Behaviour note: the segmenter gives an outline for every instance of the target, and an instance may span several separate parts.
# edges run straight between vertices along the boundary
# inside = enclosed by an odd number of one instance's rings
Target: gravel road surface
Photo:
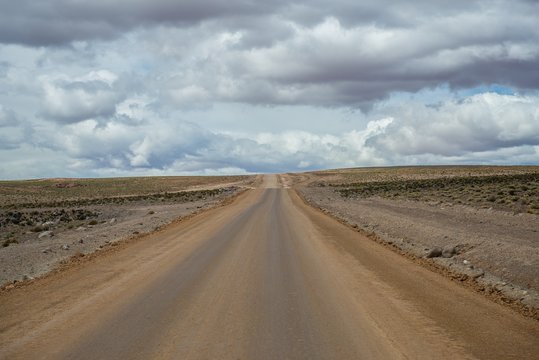
[[[124,247],[25,286],[0,294],[0,358],[7,359],[429,359],[534,359],[539,353],[539,322],[523,317],[417,265],[304,204],[293,190],[280,187],[275,176],[266,176],[262,185],[241,195],[230,205],[210,210]]]

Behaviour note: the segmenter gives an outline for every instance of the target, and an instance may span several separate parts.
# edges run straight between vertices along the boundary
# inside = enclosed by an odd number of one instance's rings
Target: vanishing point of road
[[[539,322],[523,317],[417,265],[304,204],[295,192],[280,185],[276,176],[266,176],[260,187],[245,192],[229,205],[216,208],[170,226],[166,229],[26,286],[0,295],[0,358],[5,359],[476,359],[537,359],[539,355]]]

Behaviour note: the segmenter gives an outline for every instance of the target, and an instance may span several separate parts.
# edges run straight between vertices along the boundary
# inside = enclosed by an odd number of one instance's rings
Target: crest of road
[[[417,265],[303,203],[294,190],[282,186],[281,176],[266,175],[258,188],[246,191],[230,204],[210,210],[52,276],[0,296],[0,358],[9,359],[476,359],[537,359],[539,352],[539,322],[520,315]]]

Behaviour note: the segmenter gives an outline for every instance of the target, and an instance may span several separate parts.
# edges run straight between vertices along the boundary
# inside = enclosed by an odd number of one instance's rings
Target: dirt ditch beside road
[[[471,182],[476,184],[473,193],[482,193],[481,201],[458,202],[459,198],[470,198],[467,194],[447,191],[448,187],[438,195],[432,187],[423,192],[416,187],[406,197],[406,187],[394,179],[389,185],[400,189],[399,196],[392,196],[392,189],[384,182],[363,183],[359,186],[342,184],[342,179],[334,174],[329,178],[318,173],[284,177],[283,181],[290,185],[301,182],[297,189],[305,201],[363,233],[424,265],[484,294],[498,302],[506,304],[526,315],[539,319],[539,217],[535,212],[534,194],[529,194],[525,191],[536,186],[537,172],[528,176],[516,175],[517,179],[533,178],[528,185],[515,187],[523,196],[505,204],[500,202],[495,206],[490,206],[489,194],[495,191],[499,198],[503,198],[502,192],[507,192],[513,200],[518,194],[506,178],[496,190],[495,178],[485,182],[488,186],[482,187],[477,179]],[[374,191],[378,189],[384,190],[379,194]]]
[[[121,197],[110,196],[87,199],[48,199],[43,203],[35,202],[7,205],[0,209],[0,288],[9,289],[25,281],[40,277],[61,266],[73,258],[83,257],[129,239],[153,232],[174,221],[216,206],[242,192],[245,187],[250,185],[253,179],[249,179],[233,186],[218,187],[212,183],[210,189],[143,194],[125,195]]]

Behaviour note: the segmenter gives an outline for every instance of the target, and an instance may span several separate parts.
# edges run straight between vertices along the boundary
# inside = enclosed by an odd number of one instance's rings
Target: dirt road
[[[539,323],[522,317],[406,260],[302,203],[293,190],[280,188],[275,177],[267,176],[261,188],[245,193],[229,206],[212,210],[111,253],[35,283],[0,295],[0,358],[11,359],[367,359],[534,359],[539,353]]]

